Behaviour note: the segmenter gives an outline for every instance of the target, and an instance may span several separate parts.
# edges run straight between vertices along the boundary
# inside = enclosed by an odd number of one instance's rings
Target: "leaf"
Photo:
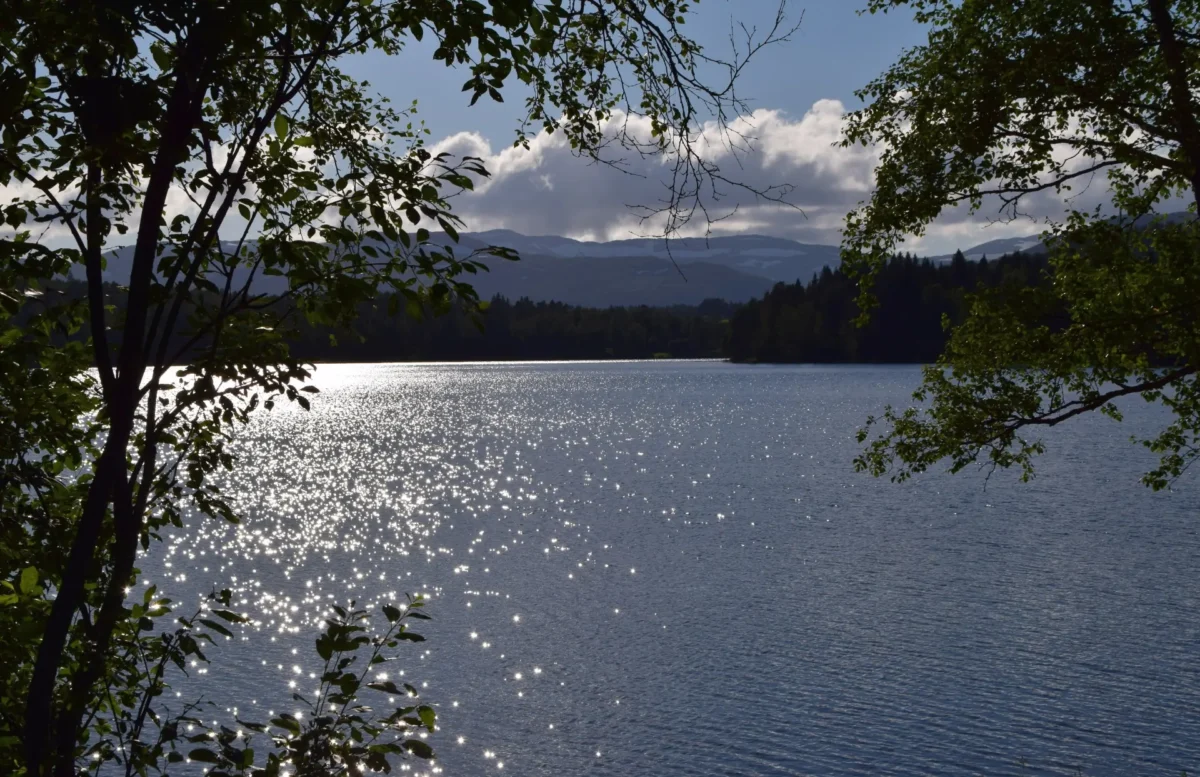
[[[195,749],[188,753],[188,758],[194,761],[205,763],[218,763],[220,759],[215,753],[207,749],[200,748]]]
[[[301,729],[299,722],[293,717],[289,715],[284,715],[270,720],[271,724],[279,728],[285,729],[293,734],[299,734]]]
[[[434,732],[436,723],[436,712],[432,707],[426,706],[420,706],[417,711],[419,717],[425,727],[432,733]]]
[[[435,756],[432,748],[426,743],[420,740],[414,739],[404,741],[403,745],[404,749],[417,757],[424,759],[431,759]]]
[[[376,772],[391,773],[391,766],[385,755],[379,752],[369,752],[364,761],[368,769]]]
[[[210,612],[225,620],[232,623],[244,623],[248,621],[247,617],[227,610],[219,609],[215,609]]]
[[[230,624],[245,624],[246,621],[251,620],[244,615],[240,615],[237,613],[233,613],[228,610],[212,610],[212,614],[216,615],[218,618],[222,618],[230,622]]]
[[[163,71],[169,70],[171,63],[171,57],[169,52],[160,44],[156,44],[151,47],[151,54],[157,66]]]
[[[234,637],[233,633],[225,626],[215,621],[207,619],[200,619],[198,622],[210,629],[228,637]]]
[[[352,697],[357,693],[361,683],[355,674],[347,672],[339,679],[338,684],[339,688],[344,695],[348,697]]]
[[[274,122],[274,128],[276,135],[282,138],[287,136],[289,128],[289,122],[286,116],[281,112],[276,115]]]
[[[31,566],[24,569],[21,573],[19,581],[19,590],[24,594],[29,595],[33,594],[38,587],[38,572],[35,567]]]
[[[403,695],[404,692],[396,685],[394,681],[375,681],[367,684],[368,688],[395,695]]]
[[[402,615],[401,611],[393,605],[383,605],[382,610],[390,623],[394,623],[400,619]]]

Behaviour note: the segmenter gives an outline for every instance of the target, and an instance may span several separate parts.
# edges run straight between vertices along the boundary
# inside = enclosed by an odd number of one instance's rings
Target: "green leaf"
[[[150,47],[152,57],[156,64],[162,71],[166,71],[170,69],[172,59],[169,53],[162,44],[157,43]]]
[[[281,112],[276,115],[274,122],[274,128],[276,135],[282,138],[287,136],[289,129],[289,122],[286,116]]]
[[[271,724],[279,728],[285,729],[293,734],[299,734],[301,729],[299,722],[293,716],[287,715],[282,715],[276,718],[270,720]]]
[[[419,717],[423,724],[431,733],[435,731],[436,719],[436,712],[432,707],[426,706],[420,706],[417,711]]]
[[[404,749],[416,757],[424,759],[432,759],[434,756],[434,751],[428,744],[420,740],[414,739],[404,741],[403,745]]]
[[[19,589],[23,594],[30,595],[34,593],[38,587],[38,570],[31,566],[24,569],[21,573],[19,581]]]

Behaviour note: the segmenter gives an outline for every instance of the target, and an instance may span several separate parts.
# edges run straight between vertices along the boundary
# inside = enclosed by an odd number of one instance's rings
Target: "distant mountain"
[[[561,256],[532,253],[523,250],[519,262],[483,258],[490,271],[470,277],[470,281],[482,299],[489,299],[498,294],[514,300],[524,297],[537,301],[556,301],[592,307],[644,305],[663,306],[680,304],[695,305],[707,299],[718,298],[740,303],[763,295],[776,281],[769,277],[738,270],[722,264],[698,260],[694,257],[679,261],[679,268],[663,257],[629,255],[603,256]],[[126,285],[131,269],[133,248],[125,246],[106,253],[106,279]],[[278,276],[259,276],[254,283],[254,290],[260,293],[280,293],[286,289],[286,280]],[[462,235],[457,250],[458,255],[499,242],[479,239],[473,235]],[[76,276],[82,278],[82,270],[76,267]]]
[[[740,303],[760,296],[778,281],[807,280],[827,266],[838,266],[838,247],[802,244],[790,240],[753,235],[712,238],[708,241],[692,238],[672,240],[668,247],[661,240],[641,239],[606,242],[588,242],[553,236],[530,237],[502,229],[488,232],[462,234],[456,247],[459,254],[493,245],[517,249],[521,261],[485,260],[490,270],[471,279],[482,299],[500,294],[515,300],[524,296],[536,301],[558,301],[587,306],[696,304],[712,297]],[[133,248],[126,246],[107,253],[107,277],[121,283],[128,282]],[[254,284],[257,291],[275,294],[285,289],[282,277],[259,277]],[[444,235],[434,235],[433,241],[449,245],[452,241]]]
[[[1002,255],[1020,252],[1028,254],[1047,253],[1047,248],[1042,242],[1040,234],[1035,234],[1022,237],[997,239],[983,243],[961,251],[967,259],[976,261],[984,257],[996,258]],[[1186,212],[1174,212],[1162,215],[1166,223],[1171,224],[1182,223],[1197,218],[1194,214]],[[1154,217],[1144,216],[1134,220],[1135,229],[1145,228],[1154,222]],[[949,261],[954,254],[947,254],[932,258],[936,261]]]
[[[963,254],[967,259],[975,261],[985,257],[997,258],[1002,255],[1020,252],[1030,254],[1045,253],[1047,249],[1042,243],[1038,235],[992,240],[963,250]],[[953,254],[937,258],[949,261]]]
[[[482,299],[500,294],[512,300],[527,297],[535,301],[556,301],[591,307],[648,305],[661,306],[680,304],[696,305],[706,299],[719,298],[739,303],[760,297],[775,284],[773,280],[709,262],[692,262],[680,265],[684,275],[668,261],[644,256],[614,257],[565,257],[524,254],[519,262],[497,260],[486,262],[491,272],[478,274],[470,280]]]
[[[683,267],[697,263],[717,265],[775,281],[793,282],[798,279],[806,281],[827,266],[836,267],[840,262],[838,246],[799,243],[793,240],[756,235],[723,236],[708,238],[679,238],[666,242],[661,239],[640,238],[603,242],[589,242],[554,236],[527,236],[507,230],[493,230],[464,236],[482,243],[513,248],[523,255],[536,255],[569,258],[653,258],[668,262],[673,261]]]
[[[471,278],[482,299],[500,294],[515,300],[524,296],[536,301],[558,301],[594,307],[641,305],[696,304],[712,297],[740,303],[761,296],[777,282],[806,282],[826,267],[835,268],[840,264],[839,247],[757,235],[672,239],[668,244],[659,239],[633,239],[594,243],[556,236],[526,236],[506,229],[462,234],[456,248],[460,254],[490,246],[510,247],[522,255],[519,263],[496,259],[485,262],[491,271]],[[962,251],[968,259],[993,258],[1014,252],[1045,253],[1039,235],[991,240]],[[128,278],[133,248],[123,247],[108,253],[108,278],[124,283]],[[255,290],[275,294],[285,289],[283,278],[259,277]],[[1166,219],[1174,222],[1195,217],[1186,213],[1172,213]],[[440,233],[431,239],[444,245],[454,242]],[[950,261],[951,255],[932,257],[936,261]]]

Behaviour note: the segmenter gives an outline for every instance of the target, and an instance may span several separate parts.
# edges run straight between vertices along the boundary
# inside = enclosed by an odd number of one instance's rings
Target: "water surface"
[[[164,563],[143,564],[178,599],[230,584],[259,626],[220,648],[203,679],[207,693],[251,717],[293,708],[289,686],[308,691],[319,666],[311,642],[331,602],[376,602],[417,591],[431,595],[425,643],[409,648],[401,669],[439,709],[443,730],[432,739],[446,775],[1002,775],[1015,774],[1166,775],[1200,771],[1200,530],[1196,488],[1186,479],[1171,493],[1151,494],[1135,482],[1153,460],[1127,440],[1164,417],[1141,402],[1128,403],[1126,424],[1088,418],[1054,431],[1036,481],[1022,485],[1010,474],[930,475],[899,486],[852,473],[855,428],[888,402],[903,403],[920,378],[915,367],[740,367],[711,362],[508,365],[365,365],[320,367],[312,412],[284,409],[261,415],[239,435],[240,466],[228,483],[246,520],[236,528],[205,520],[168,540]]]

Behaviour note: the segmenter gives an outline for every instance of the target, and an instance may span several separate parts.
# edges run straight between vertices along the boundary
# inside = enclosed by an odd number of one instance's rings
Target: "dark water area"
[[[353,599],[372,604],[418,591],[430,595],[427,641],[406,649],[399,671],[438,709],[443,730],[431,737],[445,775],[1067,775],[1175,775],[1200,772],[1200,493],[1189,475],[1171,492],[1152,494],[1136,482],[1154,460],[1128,437],[1160,426],[1167,416],[1139,401],[1125,403],[1126,423],[1090,417],[1051,431],[1036,480],[1022,485],[1012,473],[929,474],[900,486],[853,473],[856,427],[888,403],[906,403],[920,373],[909,367],[751,367],[712,362],[321,366],[312,412],[284,409],[261,415],[238,435],[239,467],[226,483],[246,519],[239,527],[198,520],[142,565],[178,601],[229,585],[256,625],[210,653],[214,663],[193,687],[248,718],[293,709],[291,690],[311,691],[320,665],[311,644],[329,605]]]

